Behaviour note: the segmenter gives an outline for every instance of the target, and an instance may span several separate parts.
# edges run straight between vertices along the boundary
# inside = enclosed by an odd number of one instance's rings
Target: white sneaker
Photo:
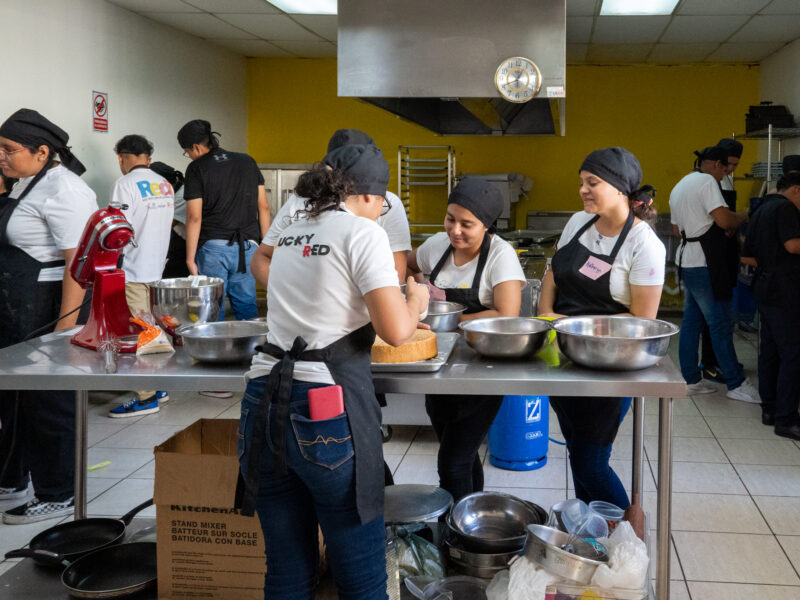
[[[24,487],[16,488],[12,488],[0,487],[0,502],[7,501],[15,500],[23,498],[28,494],[30,486],[30,483]]]
[[[696,383],[691,384],[687,384],[687,395],[697,395],[715,393],[718,388],[714,384],[704,379],[702,379]]]
[[[747,378],[739,386],[728,391],[726,395],[728,398],[754,404],[760,404],[761,400],[758,391]]]
[[[221,398],[223,399],[232,397],[232,392],[228,391],[200,391],[199,394],[208,397],[217,398]]]

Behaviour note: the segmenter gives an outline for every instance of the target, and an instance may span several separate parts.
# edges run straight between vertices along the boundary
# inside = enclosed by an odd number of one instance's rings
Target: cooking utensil
[[[248,360],[254,355],[256,346],[266,342],[268,330],[267,324],[256,321],[223,321],[181,326],[176,332],[182,337],[187,352],[198,361],[222,363],[239,362]]]
[[[541,320],[524,317],[495,317],[489,318],[477,319],[460,323],[459,328],[464,332],[467,343],[477,352],[483,356],[501,358],[517,358],[531,355],[539,351],[547,340],[550,329],[548,323]]]
[[[150,304],[152,312],[158,323],[171,335],[175,336],[178,328],[184,325],[198,323],[217,321],[224,299],[224,283],[221,278],[201,276],[183,278],[165,279],[150,283]]]
[[[29,544],[30,549],[36,551],[40,550],[60,555],[62,559],[71,562],[93,551],[120,543],[124,536],[126,528],[136,514],[153,504],[152,498],[137,506],[118,519],[108,518],[89,518],[61,523],[39,533],[32,538]],[[32,555],[36,563],[45,566],[52,566],[61,564],[61,560],[55,562],[42,555]]]
[[[556,333],[560,351],[574,362],[587,367],[606,370],[637,370],[652,366],[667,354],[670,338],[681,330],[677,325],[661,320],[622,316],[576,316],[562,318],[553,322],[552,326]]]
[[[433,519],[443,514],[452,506],[453,498],[451,494],[442,488],[433,485],[413,484],[396,484],[385,487],[384,513],[384,519],[387,524],[417,523]]]
[[[458,327],[460,315],[466,310],[466,306],[460,303],[444,301],[430,301],[429,304],[426,317],[422,319],[422,322],[428,324],[434,332],[446,332],[455,331]]]
[[[519,554],[519,550],[500,553],[480,553],[472,552],[459,545],[457,541],[451,540],[444,540],[448,559],[455,571],[460,574],[487,579],[491,579],[498,571],[508,568],[508,563]]]
[[[116,545],[94,551],[79,558],[73,562],[68,560],[62,555],[42,550],[25,549],[15,550],[6,554],[6,558],[23,557],[40,558],[65,567],[60,579],[70,596],[81,598],[115,598],[132,596],[155,586],[157,578],[156,542],[137,542]]]
[[[597,567],[608,562],[608,555],[604,548],[599,549],[585,541],[573,538],[570,534],[542,525],[529,525],[527,529],[529,533],[525,547],[524,556],[533,563],[558,576],[584,584],[589,583]],[[561,547],[569,544],[569,551]]]
[[[481,553],[502,553],[521,549],[524,545],[527,534],[526,528],[527,524],[543,522],[541,513],[533,509],[530,504],[508,494],[484,491],[466,495],[455,504],[446,518],[447,525],[458,541],[468,550]]]

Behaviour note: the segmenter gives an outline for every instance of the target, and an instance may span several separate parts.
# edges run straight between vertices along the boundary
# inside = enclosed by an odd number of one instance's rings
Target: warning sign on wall
[[[92,96],[92,106],[93,130],[95,131],[108,132],[108,94],[103,92],[93,91]]]

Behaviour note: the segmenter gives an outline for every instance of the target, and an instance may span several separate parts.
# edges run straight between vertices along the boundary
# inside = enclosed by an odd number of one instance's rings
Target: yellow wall
[[[483,136],[439,136],[369,104],[336,95],[336,61],[332,59],[248,59],[248,121],[249,153],[259,162],[282,163],[310,163],[323,157],[330,134],[338,128],[358,128],[370,134],[384,151],[393,176],[389,189],[396,191],[397,145],[452,145],[456,150],[458,171],[477,173],[519,172],[533,179],[534,185],[529,197],[517,207],[517,228],[524,228],[527,210],[578,210],[582,207],[577,192],[577,171],[584,156],[593,149],[621,144],[637,156],[644,170],[644,181],[658,188],[656,203],[660,211],[667,211],[670,188],[692,168],[693,150],[716,143],[717,139],[744,132],[744,116],[750,104],[759,104],[759,68],[747,65],[707,66],[567,66],[566,136],[487,137]],[[441,221],[446,201],[443,196],[413,210],[411,221]],[[746,141],[740,174],[748,171],[756,156],[757,142]],[[752,186],[744,183],[737,187],[741,196],[750,197]]]

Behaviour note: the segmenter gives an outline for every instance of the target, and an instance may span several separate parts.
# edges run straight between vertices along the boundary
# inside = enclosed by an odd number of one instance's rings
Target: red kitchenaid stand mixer
[[[90,315],[85,326],[70,339],[72,343],[95,350],[107,339],[116,340],[120,352],[135,352],[140,327],[130,322],[131,315],[125,295],[125,275],[123,270],[116,268],[123,249],[128,243],[135,245],[133,228],[118,207],[110,206],[94,213],[89,219],[85,227],[79,244],[69,266],[72,277],[85,289],[92,288],[92,299]]]

